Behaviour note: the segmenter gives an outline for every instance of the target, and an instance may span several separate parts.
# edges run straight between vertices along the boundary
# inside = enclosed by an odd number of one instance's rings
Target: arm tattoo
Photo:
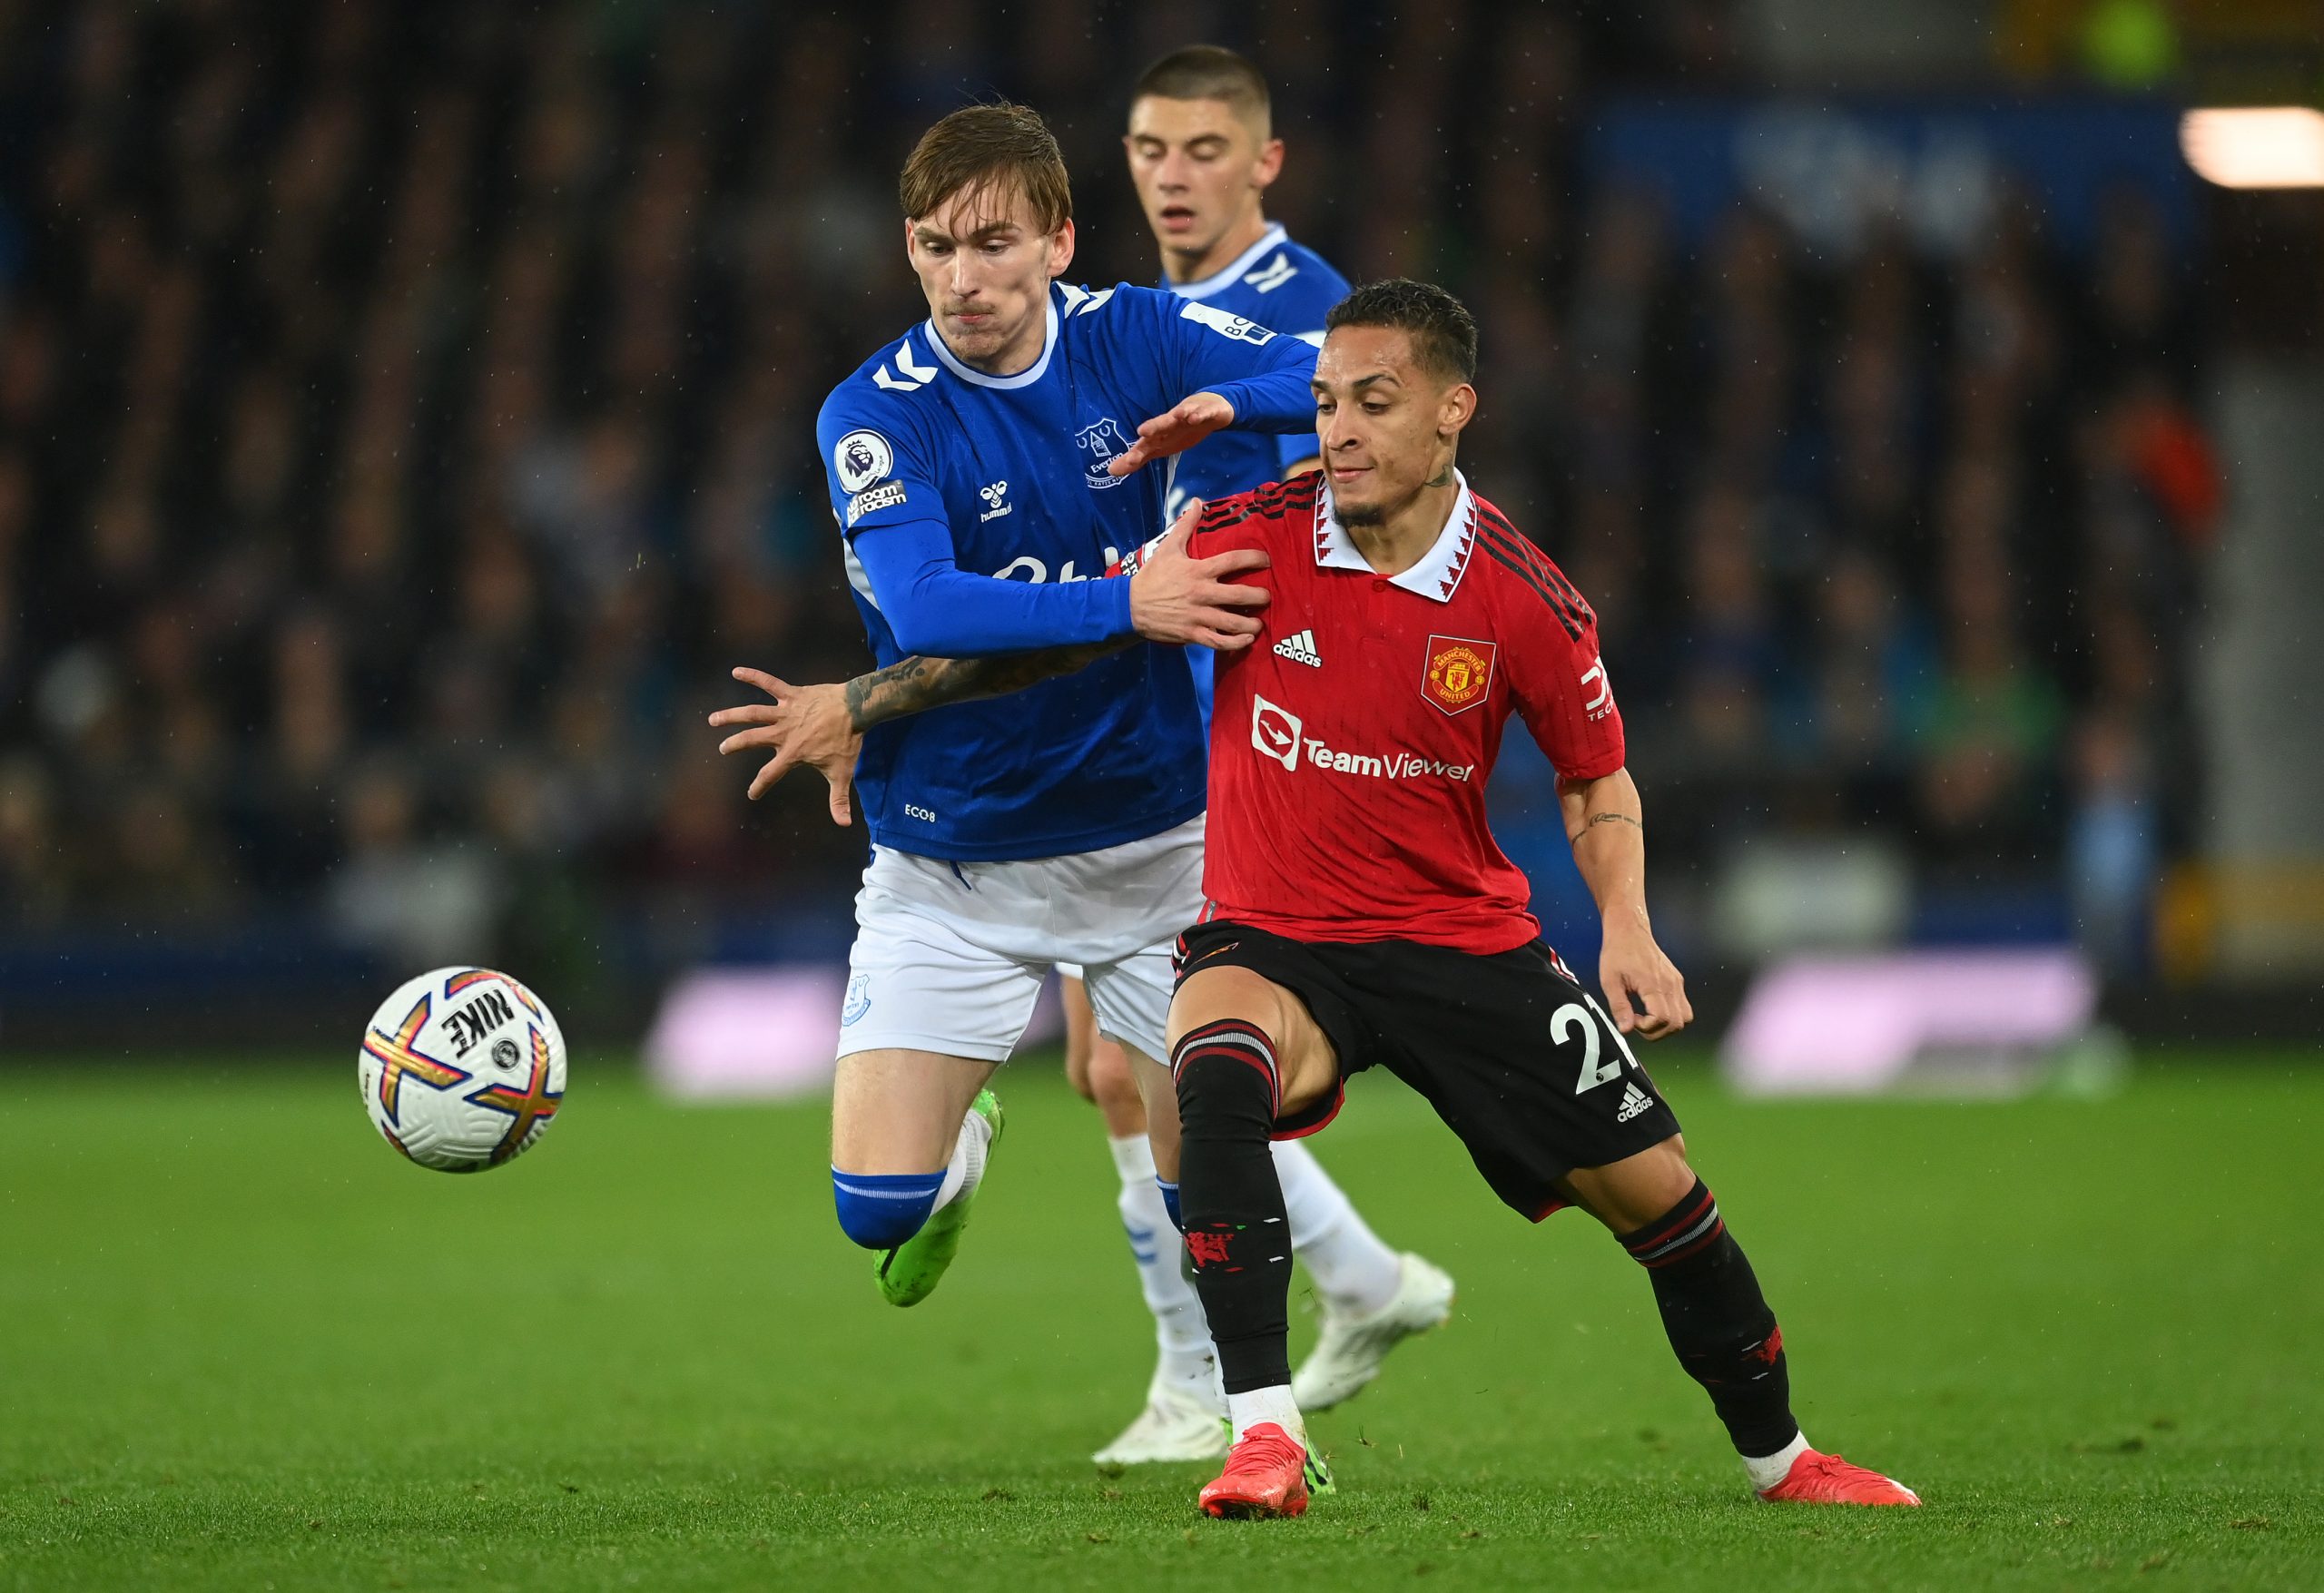
[[[949,703],[1004,695],[1057,675],[1073,673],[1098,658],[1130,644],[1126,641],[1053,648],[1026,653],[969,659],[945,659],[911,655],[893,664],[848,681],[843,690],[851,728],[860,733],[879,723]]]
[[[1638,818],[1629,814],[1617,811],[1608,811],[1591,814],[1585,822],[1584,828],[1606,821],[1619,821],[1630,824],[1642,831],[1642,825]]]

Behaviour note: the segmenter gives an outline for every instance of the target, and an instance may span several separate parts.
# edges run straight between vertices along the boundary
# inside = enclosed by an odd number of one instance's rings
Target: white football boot
[[[1147,1402],[1138,1416],[1113,1441],[1091,1458],[1099,1465],[1131,1465],[1153,1462],[1210,1460],[1226,1454],[1230,1447],[1231,1429],[1224,1417],[1223,1398],[1217,1391],[1216,1361],[1206,1359],[1206,1377],[1200,1382],[1168,1377],[1158,1368],[1149,1385]]]
[[[1318,1342],[1294,1376],[1292,1387],[1296,1403],[1305,1413],[1324,1411],[1354,1396],[1379,1374],[1387,1352],[1406,1339],[1443,1324],[1449,1318],[1456,1287],[1448,1273],[1416,1254],[1402,1254],[1397,1293],[1374,1313],[1357,1314],[1322,1310]]]

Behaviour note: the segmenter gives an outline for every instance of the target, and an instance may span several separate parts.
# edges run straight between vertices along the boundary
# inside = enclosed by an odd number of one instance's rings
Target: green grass
[[[2324,1586],[2324,1269],[2316,1259],[2324,1190],[2309,1141],[2324,1113],[2324,1067],[2283,1053],[2155,1066],[2114,1099],[1986,1105],[1735,1103],[1699,1068],[1666,1070],[1701,1165],[1781,1313],[1807,1432],[1919,1488],[1924,1510],[1837,1513],[1756,1505],[1700,1395],[1669,1361],[1639,1269],[1579,1214],[1531,1229],[1493,1204],[1447,1136],[1400,1087],[1367,1079],[1318,1148],[1387,1236],[1437,1257],[1462,1283],[1452,1326],[1400,1352],[1374,1390],[1316,1423],[1342,1490],[1297,1523],[1209,1523],[1193,1511],[1196,1467],[1102,1476],[1083,1458],[1133,1412],[1149,1362],[1096,1119],[1040,1066],[1003,1076],[1012,1127],[958,1268],[923,1308],[892,1311],[830,1219],[822,1108],[678,1109],[602,1058],[581,1058],[566,1113],[524,1162],[482,1177],[447,1178],[404,1165],[367,1127],[346,1063],[245,1068],[211,1058],[142,1069],[0,1068],[0,1588],[413,1588],[1048,1587],[2247,1588]]]

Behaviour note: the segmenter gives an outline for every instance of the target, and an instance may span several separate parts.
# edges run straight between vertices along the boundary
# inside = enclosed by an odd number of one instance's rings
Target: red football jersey
[[[1303,940],[1348,942],[1403,939],[1492,955],[1539,936],[1525,875],[1502,853],[1486,822],[1485,788],[1510,713],[1519,713],[1561,777],[1594,780],[1623,767],[1623,730],[1600,656],[1594,614],[1556,565],[1463,481],[1444,530],[1413,567],[1392,577],[1374,571],[1333,515],[1322,476],[1312,473],[1207,505],[1191,545],[1196,557],[1251,546],[1269,553],[1272,567],[1246,578],[1272,591],[1263,634],[1250,648],[1216,657],[1205,879],[1208,917],[1228,919]]]

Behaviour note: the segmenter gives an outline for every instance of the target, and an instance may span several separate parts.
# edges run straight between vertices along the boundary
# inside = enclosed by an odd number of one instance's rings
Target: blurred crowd
[[[1468,296],[1484,331],[1483,408],[1463,464],[1597,602],[1666,868],[1697,866],[1747,833],[1880,830],[1939,876],[2069,879],[2136,900],[2186,803],[2182,624],[2221,489],[2190,399],[2202,351],[2180,262],[2151,212],[2125,196],[2088,256],[2063,259],[2032,205],[2011,208],[1965,259],[1924,259],[1899,232],[1834,260],[1749,210],[1682,250],[1651,193],[1589,181],[1580,156],[1594,97],[1636,84],[1718,87],[1734,73],[1720,4],[1682,0],[1636,8],[1262,4],[554,4],[521,8],[397,0],[0,4],[0,929],[325,913],[338,933],[409,955],[835,898],[862,855],[803,788],[751,810],[702,723],[736,662],[833,679],[863,661],[811,434],[822,393],[920,311],[901,253],[892,172],[925,123],[970,94],[1019,96],[1049,115],[1074,167],[1085,281],[1153,280],[1156,265],[1120,165],[1121,90],[1147,58],[1198,36],[1249,47],[1272,76],[1291,160],[1270,209],[1354,276],[1431,275]]]

